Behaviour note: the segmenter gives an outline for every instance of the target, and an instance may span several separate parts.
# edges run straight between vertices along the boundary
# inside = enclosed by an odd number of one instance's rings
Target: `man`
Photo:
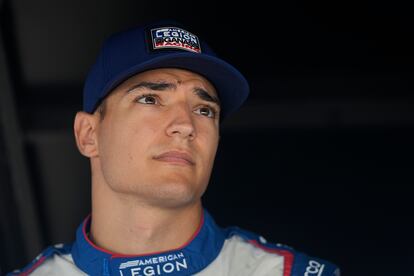
[[[235,227],[222,229],[217,226],[207,211],[202,208],[201,198],[208,184],[219,140],[219,125],[221,120],[240,106],[247,97],[249,89],[246,79],[233,67],[217,57],[209,47],[194,34],[175,22],[160,22],[114,35],[105,42],[96,63],[88,75],[84,90],[84,110],[75,114],[74,131],[79,152],[90,159],[92,175],[92,213],[78,228],[75,243],[67,245],[57,245],[48,248],[23,270],[13,274],[24,275],[208,275],[270,275],[277,276],[300,275],[310,276],[339,275],[339,270],[331,263],[301,254],[286,246],[269,244],[262,237]]]

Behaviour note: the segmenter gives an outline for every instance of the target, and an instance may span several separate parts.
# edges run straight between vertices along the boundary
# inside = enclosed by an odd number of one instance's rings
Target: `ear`
[[[100,120],[92,114],[87,113],[82,111],[78,111],[75,117],[74,124],[74,133],[76,140],[77,147],[81,154],[89,158],[98,156],[99,151],[98,150],[97,127]]]

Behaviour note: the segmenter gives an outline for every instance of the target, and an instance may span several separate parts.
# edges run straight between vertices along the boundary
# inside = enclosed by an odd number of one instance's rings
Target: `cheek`
[[[203,156],[211,167],[214,160],[218,145],[218,132],[216,128],[208,128],[204,130],[199,132],[199,142],[198,140],[200,150],[203,152]]]
[[[140,156],[145,150],[154,138],[156,130],[155,124],[145,124],[139,120],[124,116],[122,119],[109,121],[104,126],[100,139],[100,148],[103,152],[102,153],[108,157],[119,160],[127,158],[128,161],[133,161],[135,156]]]

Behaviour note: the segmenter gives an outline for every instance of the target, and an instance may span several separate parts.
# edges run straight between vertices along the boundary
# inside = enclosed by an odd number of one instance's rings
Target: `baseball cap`
[[[89,113],[93,113],[101,101],[122,82],[136,74],[149,70],[161,68],[174,68],[185,69],[200,74],[210,81],[216,88],[221,104],[221,119],[239,108],[246,99],[249,93],[249,86],[247,80],[236,68],[217,56],[211,48],[195,34],[192,33],[180,23],[170,20],[165,20],[134,28],[114,34],[104,41],[100,52],[86,79],[83,94],[83,110]]]

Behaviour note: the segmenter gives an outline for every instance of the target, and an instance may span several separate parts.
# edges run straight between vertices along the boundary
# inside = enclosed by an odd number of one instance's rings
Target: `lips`
[[[154,157],[155,160],[171,163],[184,165],[188,165],[193,166],[195,163],[193,159],[189,153],[178,151],[170,151],[163,153]]]

